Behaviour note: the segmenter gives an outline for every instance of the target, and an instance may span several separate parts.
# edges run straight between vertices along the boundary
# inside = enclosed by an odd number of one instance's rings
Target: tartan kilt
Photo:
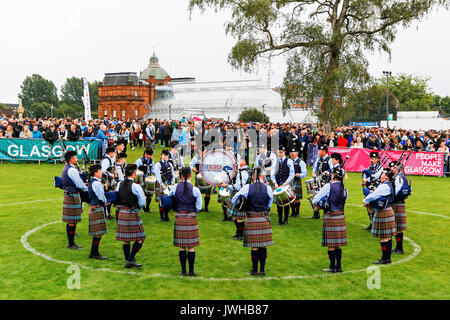
[[[89,230],[88,235],[93,237],[100,236],[107,233],[108,232],[107,227],[103,206],[92,206],[91,204],[89,214]]]
[[[156,183],[155,191],[156,189],[155,194],[155,200],[156,202],[160,202],[161,196],[163,194],[163,190],[161,185],[160,185],[158,181]]]
[[[116,240],[121,241],[131,241],[144,240],[146,237],[142,221],[139,215],[139,209],[133,209],[126,207],[122,206],[118,206],[118,216],[116,236]]]
[[[82,218],[81,216],[83,211],[83,206],[81,200],[80,194],[76,193],[64,192],[63,209],[63,214],[62,221],[69,224],[76,224],[81,222]]]
[[[404,200],[400,202],[394,202],[392,206],[395,215],[395,219],[397,232],[401,232],[402,231],[407,230],[406,211],[405,201]]]
[[[235,207],[232,202],[232,198],[231,196],[227,204],[227,213],[230,217],[232,216],[236,218],[237,219],[241,220],[245,219],[246,215],[246,212],[244,211],[238,211]]]
[[[329,211],[324,214],[323,221],[322,237],[322,241],[321,245],[324,247],[334,248],[338,248],[347,245],[347,240],[346,223],[345,218],[344,211]]]
[[[395,215],[390,205],[388,208],[381,210],[374,210],[375,213],[373,219],[371,232],[373,237],[382,238],[387,238],[391,237],[395,235],[397,230],[396,231]]]
[[[302,180],[300,179],[294,179],[292,186],[295,194],[296,200],[300,200],[303,199],[303,193]]]
[[[147,137],[146,136],[145,142],[144,144],[146,149],[148,148],[152,148],[152,144],[151,140]]]
[[[174,233],[174,240],[173,242],[174,246],[182,248],[190,247],[194,247],[199,245],[199,228],[195,212],[176,212],[175,216]]]
[[[258,248],[263,247],[273,246],[272,231],[268,216],[263,212],[254,212],[250,213],[247,213],[247,217],[245,225],[244,237],[244,241],[243,246],[246,247]]]

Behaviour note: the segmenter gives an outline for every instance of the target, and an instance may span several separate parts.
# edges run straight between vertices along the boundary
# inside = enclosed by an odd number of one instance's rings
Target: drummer
[[[245,161],[245,159],[241,159],[239,166],[239,170],[233,180],[233,183],[228,185],[222,185],[222,187],[226,187],[232,193],[226,205],[226,209],[228,214],[227,217],[230,221],[234,216],[234,221],[236,228],[236,233],[233,237],[233,239],[238,240],[243,240],[245,223],[244,224],[245,212],[236,210],[232,203],[232,199],[236,193],[245,186],[251,183],[251,176],[249,167]],[[225,213],[224,214],[224,220],[225,218]]]
[[[174,147],[176,146],[172,146],[170,151],[168,160],[172,165],[175,171],[181,170],[179,169],[184,166],[180,163],[181,161],[180,156],[177,149]]]
[[[302,179],[307,176],[307,171],[306,164],[298,155],[298,149],[295,148],[290,151],[290,157],[294,164],[295,176],[293,182],[293,187],[295,195],[295,202],[291,204],[292,214],[291,212],[291,217],[299,217],[300,206],[301,204],[301,199],[303,199]]]
[[[318,177],[320,180],[325,172],[327,175],[330,171],[330,170],[333,165],[331,157],[328,154],[328,147],[325,145],[320,145],[318,148],[318,158],[313,166],[312,177]],[[320,219],[320,214],[319,210],[315,209],[314,212],[313,216],[308,219]],[[320,186],[322,186],[323,181],[320,181]]]
[[[154,162],[152,156],[153,158],[153,151],[151,148],[147,148],[144,152],[142,157],[136,160],[135,164],[137,165],[138,169],[139,170],[143,172],[145,177],[148,177],[154,174]],[[152,196],[154,192],[150,192],[146,190],[145,191],[146,200],[146,204],[142,211],[146,212],[150,212],[150,205],[152,200]]]
[[[123,180],[124,180],[125,174],[125,168],[127,164],[126,162],[127,154],[123,152],[118,155],[118,163],[117,161],[116,166],[117,176],[116,181],[119,182]]]
[[[168,189],[168,186],[175,184],[175,178],[173,165],[168,161],[170,152],[165,149],[161,153],[161,159],[154,167],[154,171],[157,183],[156,188],[156,201],[159,202],[161,196],[164,190]],[[168,214],[170,210],[169,208],[163,208],[160,203],[159,207],[160,215],[160,222],[168,222],[169,220]]]
[[[247,218],[245,228],[244,243],[244,247],[251,247],[252,270],[250,271],[250,275],[255,276],[259,275],[264,277],[265,273],[265,265],[267,257],[267,246],[273,246],[272,231],[270,223],[269,212],[273,199],[273,193],[271,188],[264,184],[265,174],[261,168],[257,168],[256,173],[254,177],[255,183],[243,186],[237,194],[233,197],[232,202],[234,206],[242,195],[247,201]],[[258,274],[258,261],[260,265],[260,271]]]
[[[295,174],[294,164],[292,160],[286,157],[286,149],[284,146],[280,146],[277,152],[279,160],[276,163],[276,170],[272,171],[272,175],[271,180],[274,181],[275,189],[282,187],[291,186],[292,181],[294,180]],[[284,222],[283,219],[283,207],[277,203],[277,208],[279,221],[278,224],[281,225],[287,225],[290,211],[290,205],[284,206]]]
[[[341,167],[343,162],[342,155],[336,152],[331,154],[331,158],[332,164],[330,170],[329,169],[330,175],[330,182],[331,180],[331,173],[333,169]],[[345,175],[345,171],[343,170],[344,172],[344,177]],[[342,169],[344,168],[340,168]]]
[[[270,182],[271,174],[272,173],[274,172],[276,167],[277,159],[276,155],[270,151],[268,151],[266,145],[262,143],[259,150],[259,154],[256,159],[255,166],[256,167],[263,167],[265,176],[266,182]]]
[[[200,164],[205,154],[205,147],[203,146],[202,145],[201,149],[196,151],[197,153],[192,159],[189,166],[190,167],[192,171],[196,173],[196,177],[200,172]],[[202,210],[202,211],[207,212],[209,212],[208,206],[209,206],[212,189],[212,187],[210,186],[206,188],[199,188],[202,194],[204,194],[204,200],[205,204],[203,209]],[[196,178],[195,180],[195,186],[199,187],[198,186]]]

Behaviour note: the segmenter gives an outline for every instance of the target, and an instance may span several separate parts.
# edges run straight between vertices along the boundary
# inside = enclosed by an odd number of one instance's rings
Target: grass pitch
[[[288,226],[277,226],[276,206],[271,209],[274,246],[269,248],[266,269],[266,278],[249,279],[248,273],[251,267],[250,249],[243,247],[241,241],[233,241],[234,223],[221,221],[222,213],[216,194],[212,195],[209,213],[199,212],[200,246],[196,248],[196,271],[201,279],[179,278],[178,248],[172,245],[174,212],[170,213],[171,222],[160,223],[157,203],[152,202],[150,214],[141,214],[147,238],[136,260],[144,265],[141,270],[131,269],[135,274],[119,273],[131,271],[125,268],[121,243],[115,240],[115,221],[108,221],[109,233],[102,238],[99,252],[109,257],[105,262],[88,259],[92,238],[88,236],[88,208],[86,204],[82,223],[78,224],[76,242],[83,245],[84,250],[74,251],[67,249],[65,226],[62,222],[62,190],[53,188],[52,177],[60,175],[63,165],[48,164],[2,163],[0,167],[0,236],[0,299],[257,299],[450,299],[450,276],[448,272],[450,265],[450,214],[449,203],[450,178],[413,177],[413,194],[407,201],[407,215],[408,229],[404,234],[414,242],[405,241],[405,256],[392,255],[394,264],[380,268],[380,289],[369,289],[367,282],[372,283],[366,270],[381,254],[379,241],[360,228],[368,224],[367,211],[363,208],[359,173],[349,173],[345,183],[350,192],[345,210],[348,233],[348,246],[343,249],[343,268],[346,273],[324,276],[321,269],[328,266],[327,249],[321,247],[322,220],[307,220],[313,214],[305,195],[300,212],[300,218],[290,219]],[[67,286],[69,264],[61,262],[71,262],[81,265],[81,290],[71,290]],[[42,225],[58,221],[29,235],[27,241],[33,249],[60,262],[48,260],[25,249],[21,241],[23,234]],[[128,162],[133,162],[143,153],[141,148],[129,152]],[[156,161],[162,148],[157,147]]]

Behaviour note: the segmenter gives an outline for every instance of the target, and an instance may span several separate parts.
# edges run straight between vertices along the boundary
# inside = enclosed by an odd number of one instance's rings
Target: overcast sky
[[[0,2],[0,102],[16,103],[21,84],[25,77],[37,73],[53,81],[59,90],[68,76],[86,77],[89,81],[102,80],[105,72],[141,71],[146,67],[154,49],[159,58],[161,66],[167,70],[172,77],[191,76],[203,81],[212,80],[268,79],[268,69],[262,67],[257,74],[247,74],[233,70],[227,62],[227,56],[234,42],[232,38],[226,36],[223,27],[227,18],[226,14],[209,11],[206,15],[194,14],[190,21],[187,9],[188,0],[88,0],[16,0]],[[384,70],[417,74],[431,78],[430,84],[433,91],[441,95],[450,95],[450,42],[447,38],[450,30],[450,14],[446,11],[433,13],[416,28],[400,31],[392,50],[392,61],[388,63],[387,56],[377,54],[369,58],[371,74],[378,76]],[[281,83],[286,68],[282,58],[272,62],[271,85],[276,86]]]

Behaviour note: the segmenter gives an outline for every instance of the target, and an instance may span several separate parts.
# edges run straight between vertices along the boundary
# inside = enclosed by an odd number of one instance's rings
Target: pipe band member
[[[407,230],[406,210],[406,206],[405,201],[411,193],[411,188],[405,175],[403,172],[398,173],[399,169],[399,163],[396,161],[394,161],[389,164],[389,168],[394,172],[394,175],[397,175],[394,181],[393,180],[395,193],[394,200],[392,206],[395,216],[396,226],[397,232],[395,236],[396,240],[396,247],[391,253],[398,254],[404,254],[403,243],[404,231]]]
[[[277,158],[276,154],[272,152],[267,150],[267,146],[265,144],[261,144],[259,151],[259,154],[256,159],[255,163],[255,167],[260,167],[264,169],[265,181],[273,185],[274,183],[275,182],[271,180],[271,174],[275,171],[277,162]]]
[[[293,187],[295,195],[295,201],[291,205],[292,212],[290,217],[299,217],[300,206],[301,204],[301,199],[303,199],[303,194],[302,179],[307,176],[307,172],[306,163],[299,157],[299,153],[297,148],[292,148],[290,154],[290,158],[293,160],[295,176],[293,182]]]
[[[264,277],[265,273],[265,267],[267,256],[267,246],[273,246],[272,231],[269,212],[273,199],[273,193],[271,188],[265,184],[265,174],[262,168],[257,168],[256,173],[253,178],[255,183],[246,185],[241,188],[232,199],[233,205],[242,199],[246,199],[247,209],[243,247],[252,247],[251,251],[252,267],[250,275],[255,276],[259,275]],[[260,266],[260,271],[258,274],[258,261]]]
[[[145,177],[149,177],[153,174],[154,176],[154,167],[153,154],[153,150],[148,148],[144,152],[142,157],[136,160],[135,164],[137,165],[138,169],[139,170],[143,172]],[[146,200],[146,204],[144,208],[143,209],[144,212],[150,212],[150,207],[152,199],[153,194],[156,193],[156,185],[155,187],[155,191],[149,191],[145,189]],[[159,197],[157,200],[155,195],[155,201],[159,202]]]
[[[363,188],[369,186],[377,181],[381,175],[383,170],[383,166],[379,163],[380,161],[378,152],[370,152],[370,165],[367,169],[362,172],[362,184]],[[367,211],[370,222],[369,227],[362,229],[365,230],[370,231],[372,227],[372,222],[374,213],[368,205]]]
[[[199,245],[199,229],[197,219],[197,212],[201,211],[202,207],[202,198],[200,190],[196,187],[192,186],[191,181],[191,170],[188,166],[181,169],[181,176],[182,182],[177,184],[168,195],[174,197],[174,201],[176,205],[175,223],[174,230],[174,238],[173,242],[175,246],[180,248],[179,253],[179,258],[181,266],[181,276],[186,276],[186,260],[188,260],[189,266],[189,276],[195,276],[197,275],[194,270],[195,256],[195,247]]]
[[[292,160],[286,157],[286,149],[284,146],[280,146],[278,152],[277,150],[279,160],[275,163],[277,163],[276,169],[272,173],[272,179],[275,183],[275,188],[284,187],[290,185],[294,179],[295,173],[294,164]],[[279,221],[278,224],[281,225],[287,225],[291,206],[287,205],[283,207],[277,203],[277,208]],[[283,219],[283,210],[284,212],[284,222]]]
[[[195,182],[195,186],[199,188],[202,194],[204,194],[204,207],[201,211],[208,212],[209,212],[209,206],[212,189],[211,185],[207,187],[202,187],[198,185],[197,175],[200,173],[200,164],[205,154],[205,148],[203,145],[200,149],[196,151],[196,155],[193,157],[189,166],[191,169],[196,175]]]
[[[156,197],[158,198],[156,201],[160,202],[160,198],[164,190],[168,188],[169,185],[175,185],[175,180],[174,169],[171,163],[168,161],[169,157],[169,151],[165,149],[161,153],[161,160],[157,163],[156,163],[154,167],[154,171],[157,183],[156,190]],[[160,219],[161,222],[169,222],[169,216],[168,216],[170,209],[168,208],[163,208],[159,203]]]
[[[246,212],[242,210],[238,210],[232,203],[232,199],[237,192],[243,187],[251,183],[251,173],[249,168],[247,164],[244,159],[240,159],[240,165],[239,170],[234,179],[234,183],[227,186],[225,186],[231,193],[231,195],[226,206],[227,213],[230,218],[234,217],[234,221],[236,229],[236,233],[232,238],[235,240],[243,240],[244,234],[245,224],[244,219],[245,221]],[[225,212],[224,214],[224,220],[225,218]]]
[[[376,264],[391,264],[392,238],[397,232],[396,228],[395,215],[392,209],[392,205],[394,198],[394,188],[391,180],[395,173],[388,168],[385,168],[381,176],[381,183],[374,191],[367,195],[363,201],[365,207],[370,205],[374,213],[374,214],[371,232],[373,237],[380,238],[382,253],[381,259],[373,263]]]
[[[343,183],[344,176],[345,174],[343,169],[339,167],[332,169],[331,178],[331,182],[325,185],[315,196],[313,200],[314,205],[323,209],[324,213],[322,235],[322,246],[328,248],[328,255],[330,262],[329,268],[322,270],[325,272],[337,273],[342,272],[341,260],[342,258],[342,247],[347,245],[347,239],[346,224],[344,212],[345,203],[348,196],[348,192]]]
[[[115,177],[114,172],[116,160],[115,149],[114,147],[108,147],[103,158],[100,162],[104,182],[106,191],[113,191]],[[112,220],[111,211],[111,203],[105,207],[107,215],[107,220]]]
[[[89,230],[88,235],[93,237],[93,239],[89,259],[105,260],[108,257],[102,256],[99,252],[99,247],[102,236],[108,232],[106,221],[104,208],[107,203],[105,195],[104,185],[101,182],[102,174],[101,165],[94,165],[89,168],[89,174],[91,178],[88,189],[90,210],[89,211]]]
[[[146,236],[143,226],[142,220],[139,214],[140,209],[145,205],[145,195],[142,187],[138,184],[134,183],[136,176],[137,166],[134,164],[128,164],[125,170],[125,179],[119,183],[116,190],[118,193],[118,219],[116,235],[116,241],[123,241],[123,250],[126,263],[125,268],[141,267],[141,264],[136,263],[135,256],[141,249]],[[130,242],[134,241],[134,242],[130,253]]]
[[[318,148],[318,158],[315,163],[313,167],[312,176],[314,178],[322,178],[324,174],[326,175],[330,170],[333,165],[331,158],[328,154],[328,147],[325,145],[320,145]],[[315,209],[313,215],[310,219],[320,219],[320,214],[319,210]],[[323,182],[324,181],[320,181],[321,186]]]
[[[76,151],[67,151],[65,154],[65,158],[66,164],[62,172],[61,177],[64,191],[63,210],[63,215],[62,219],[66,224],[66,230],[68,241],[68,248],[70,249],[77,250],[83,248],[80,246],[75,244],[74,239],[77,224],[81,222],[82,218],[81,217],[83,209],[80,193],[80,191],[88,191],[88,189],[80,176],[79,172],[75,166],[78,161]]]

